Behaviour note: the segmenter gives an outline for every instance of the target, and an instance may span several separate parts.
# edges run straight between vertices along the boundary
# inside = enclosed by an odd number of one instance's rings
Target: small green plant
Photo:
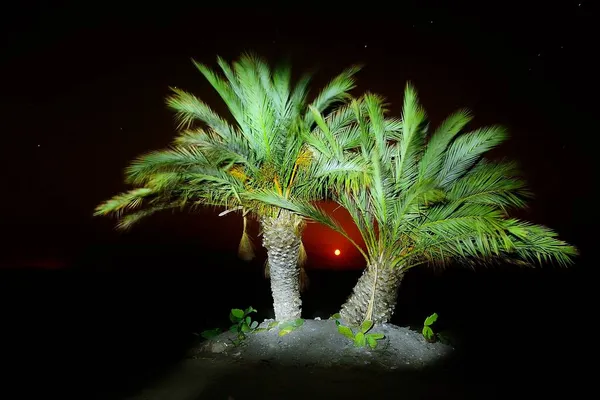
[[[422,331],[422,335],[424,336],[425,340],[431,343],[436,341],[436,335],[431,327],[437,320],[438,316],[437,312],[433,314],[426,318],[424,322],[424,325]]]
[[[250,306],[246,310],[238,309],[232,309],[229,316],[230,320],[233,324],[230,328],[230,331],[236,333],[239,340],[242,340],[246,338],[246,333],[250,333],[256,329],[258,325],[258,321],[252,321],[250,314],[258,311]]]
[[[281,325],[279,332],[279,336],[284,336],[292,332],[300,327],[304,324],[304,320],[300,318],[298,318],[298,319],[290,321],[283,322]]]
[[[364,321],[361,325],[359,331],[355,334],[351,328],[347,326],[342,325],[338,319],[334,319],[339,333],[353,341],[354,345],[357,347],[364,347],[368,345],[371,349],[375,349],[378,343],[377,341],[385,338],[385,335],[380,333],[367,333],[373,328],[373,322],[369,320]]]
[[[245,310],[239,309],[232,309],[229,316],[230,321],[234,324],[228,330],[237,334],[237,340],[231,340],[234,345],[239,345],[246,338],[246,334],[252,332],[257,331],[258,322],[251,319],[250,314],[258,311],[251,306]],[[200,336],[208,340],[212,339],[222,333],[222,331],[219,327],[201,332]],[[273,328],[270,323],[269,325],[269,329]]]

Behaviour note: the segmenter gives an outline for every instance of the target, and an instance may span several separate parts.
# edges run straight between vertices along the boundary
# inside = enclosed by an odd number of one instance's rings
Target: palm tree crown
[[[181,130],[171,148],[146,154],[133,161],[126,171],[126,182],[134,186],[132,190],[115,196],[97,207],[96,215],[114,214],[119,217],[118,227],[125,229],[152,213],[166,209],[211,206],[225,207],[229,211],[240,211],[244,218],[244,229],[240,246],[240,255],[245,259],[253,258],[252,246],[246,231],[247,217],[252,216],[261,221],[267,249],[284,238],[300,237],[303,223],[301,219],[277,207],[250,198],[246,194],[261,190],[272,190],[284,198],[301,198],[307,201],[318,199],[323,192],[308,184],[315,169],[311,168],[312,159],[305,139],[316,124],[314,110],[324,114],[333,105],[344,101],[349,97],[348,93],[355,85],[354,76],[359,67],[349,68],[333,79],[311,102],[307,101],[310,76],[304,75],[294,84],[287,63],[271,69],[265,61],[251,54],[247,54],[231,64],[218,57],[221,75],[204,65],[193,61],[196,67],[218,93],[231,115],[230,121],[219,115],[204,102],[192,94],[176,88],[167,100],[168,106],[175,111]],[[293,235],[281,232],[282,226],[293,230]],[[298,248],[293,259],[302,258],[302,249]],[[272,219],[286,219],[285,224],[274,224]],[[278,232],[282,235],[268,238],[266,230],[270,230],[271,236]],[[279,260],[285,258],[280,251],[275,251]],[[271,268],[273,259],[269,257]]]
[[[510,208],[522,208],[530,194],[514,163],[489,161],[483,158],[484,153],[502,143],[507,137],[505,130],[497,126],[481,128],[467,133],[460,133],[471,120],[470,112],[462,110],[451,115],[427,138],[426,113],[419,104],[415,90],[407,84],[401,119],[386,118],[383,99],[373,94],[367,94],[343,109],[349,117],[340,125],[333,114],[322,120],[311,143],[317,164],[335,164],[354,167],[353,173],[324,176],[319,185],[330,189],[336,202],[347,209],[361,234],[366,250],[362,251],[369,269],[375,270],[372,279],[388,279],[394,286],[399,284],[400,274],[415,266],[423,264],[445,264],[456,261],[476,264],[502,260],[527,265],[555,260],[562,265],[568,265],[576,253],[575,248],[556,238],[556,234],[548,228],[508,217]],[[341,226],[315,206],[301,199],[285,199],[270,190],[252,196],[290,210],[324,224],[349,237]],[[373,296],[360,311],[362,318],[371,319],[377,305],[372,303],[377,290],[375,282],[372,286]],[[374,319],[387,320],[396,301],[393,293],[388,296],[389,302]],[[351,322],[360,322],[357,314],[349,316]],[[329,137],[339,139],[322,142]]]
[[[217,62],[223,72],[221,76],[206,66],[194,61],[196,67],[219,94],[233,117],[234,124],[218,115],[205,103],[195,96],[180,89],[172,88],[174,94],[167,98],[167,105],[176,112],[181,132],[170,149],[151,152],[136,159],[126,170],[126,182],[135,186],[131,191],[115,196],[97,207],[96,215],[114,214],[120,217],[119,228],[127,228],[149,214],[167,208],[205,206],[222,206],[236,210],[240,207],[257,215],[273,214],[278,209],[267,204],[243,199],[243,193],[268,188],[289,199],[308,177],[308,166],[312,161],[303,140],[314,124],[314,114],[309,109],[325,112],[331,105],[346,99],[350,90],[355,87],[354,76],[359,67],[348,69],[335,78],[309,103],[308,98],[309,75],[302,76],[296,84],[292,84],[290,67],[285,64],[271,70],[265,61],[248,53],[231,65],[219,57]],[[298,190],[298,195],[309,199],[318,195],[314,191]]]

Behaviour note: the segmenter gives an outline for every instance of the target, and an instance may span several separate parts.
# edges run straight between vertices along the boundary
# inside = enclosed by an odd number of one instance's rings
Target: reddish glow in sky
[[[330,229],[319,224],[309,222],[303,234],[303,239],[308,255],[309,268],[342,269],[352,269],[364,267],[365,261],[358,251],[346,238]],[[336,219],[346,230],[353,240],[362,245],[361,235],[356,227],[347,211],[335,203],[323,201],[316,204]]]

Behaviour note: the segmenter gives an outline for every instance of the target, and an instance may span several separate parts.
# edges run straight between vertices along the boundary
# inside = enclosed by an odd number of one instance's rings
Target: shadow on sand
[[[326,398],[330,399],[339,398],[413,399],[420,398],[464,398],[471,394],[478,394],[477,388],[466,388],[458,377],[456,367],[452,364],[457,360],[447,360],[442,364],[420,371],[413,371],[406,369],[394,371],[385,371],[371,368],[351,367],[336,367],[324,368],[316,366],[306,367],[296,367],[265,363],[242,365],[230,369],[212,381],[196,399],[224,399],[231,398],[236,400],[256,398],[289,399]]]

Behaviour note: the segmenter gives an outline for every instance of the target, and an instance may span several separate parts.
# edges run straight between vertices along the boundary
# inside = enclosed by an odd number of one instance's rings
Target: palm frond
[[[229,66],[222,58],[218,57],[217,60],[218,63],[226,74],[228,81],[224,80],[208,67],[193,60],[192,61],[195,66],[202,74],[217,92],[225,103],[238,124],[245,129],[245,125],[241,100],[242,100],[235,86],[235,80]]]
[[[296,188],[298,195],[305,198],[312,198],[314,194],[323,197],[327,197],[329,188],[346,188],[338,190],[348,190],[357,191],[371,183],[370,174],[370,166],[367,161],[360,157],[347,157],[341,160],[327,157],[323,154],[317,153],[307,172],[307,178],[303,179],[303,183]]]
[[[154,174],[162,172],[174,172],[186,170],[201,165],[209,165],[208,161],[198,148],[190,147],[176,147],[171,149],[151,152],[134,160],[126,170],[126,182],[132,184],[140,185],[145,183]]]
[[[97,206],[94,213],[94,216],[107,215],[113,213],[119,215],[125,211],[134,209],[140,206],[145,198],[153,194],[152,189],[143,187],[141,188],[133,189],[129,191],[115,196]]]
[[[331,153],[330,154],[334,155],[339,160],[341,160],[343,156],[342,149],[338,146],[335,138],[325,121],[319,110],[312,106],[308,106],[313,116],[314,120],[322,133],[325,139]],[[322,149],[326,143],[323,141],[321,141],[322,145]],[[315,132],[312,133],[315,135]]]
[[[317,96],[310,106],[320,112],[324,112],[327,108],[333,104],[347,99],[349,95],[348,92],[355,87],[355,75],[360,71],[361,67],[359,66],[354,66],[347,69],[330,81],[325,87]],[[307,113],[305,117],[305,122],[309,127],[314,120],[314,116]]]
[[[546,227],[515,219],[505,220],[506,230],[517,239],[515,242],[515,253],[522,259],[528,262],[536,262],[539,264],[555,261],[562,266],[566,266],[573,263],[573,258],[578,255],[577,249],[573,246],[561,240],[557,239],[557,233]]]
[[[308,87],[310,83],[312,78],[311,74],[304,74],[296,83],[290,95],[290,104],[297,108],[298,113],[303,112],[304,107],[307,102],[308,92]]]
[[[409,82],[405,89],[402,119],[402,134],[399,142],[395,165],[398,187],[403,190],[413,183],[417,176],[418,170],[418,164],[425,139],[425,129],[424,125],[426,117],[425,112],[419,103],[418,97],[413,86]]]
[[[374,94],[368,93],[364,96],[363,100],[366,106],[367,112],[369,118],[371,135],[374,139],[377,152],[377,156],[384,153],[387,142],[385,127],[384,109],[383,102],[383,98]]]
[[[456,138],[447,151],[438,178],[441,186],[447,187],[457,179],[464,175],[482,156],[486,152],[502,143],[508,137],[505,129],[499,126],[494,126],[479,129]]]
[[[119,218],[116,228],[123,231],[130,229],[131,227],[147,217],[156,213],[163,210],[176,208],[178,206],[175,204],[162,204],[153,206],[124,215]]]
[[[225,139],[231,136],[232,128],[226,121],[217,114],[205,103],[195,96],[180,89],[174,88],[170,88],[175,94],[166,98],[167,105],[176,112],[176,116],[179,123],[179,127],[188,128],[196,121],[203,123]]]
[[[428,143],[420,163],[419,170],[419,175],[421,179],[430,179],[437,175],[441,168],[445,153],[452,140],[473,118],[469,110],[459,110],[451,115],[443,121],[432,136]]]
[[[517,208],[523,208],[526,204],[526,199],[531,197],[531,193],[527,190],[526,184],[523,180],[518,178],[518,170],[515,163],[493,163],[482,159],[476,166],[462,177],[456,180],[448,192],[448,199],[474,203],[493,205],[505,210],[512,207]]]
[[[377,215],[372,211],[370,206],[371,202],[371,196],[365,191],[342,191],[335,196],[336,202],[346,209],[357,227],[363,241],[365,243],[368,255],[378,254],[379,244],[385,245],[378,241],[379,235],[379,226],[377,223]],[[356,243],[353,244],[360,250]]]

